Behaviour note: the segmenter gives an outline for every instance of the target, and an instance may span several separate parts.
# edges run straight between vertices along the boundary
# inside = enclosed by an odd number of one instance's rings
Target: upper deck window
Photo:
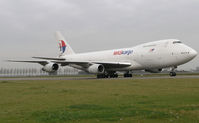
[[[173,44],[182,43],[181,41],[174,41]]]

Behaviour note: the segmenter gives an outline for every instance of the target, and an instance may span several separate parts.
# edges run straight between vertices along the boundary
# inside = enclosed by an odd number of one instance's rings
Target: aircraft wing
[[[61,64],[63,66],[65,66],[73,64],[85,67],[87,67],[93,64],[101,64],[106,68],[114,68],[127,67],[131,66],[131,63],[125,62],[109,62],[95,61],[53,61],[54,63]]]
[[[81,66],[85,68],[86,68],[93,64],[102,64],[106,69],[109,68],[118,68],[127,67],[131,66],[131,63],[125,62],[110,62],[94,61],[65,61],[60,60],[56,61],[50,61],[50,62],[54,63],[62,65],[60,66],[75,65]],[[37,63],[44,66],[49,63],[49,61],[23,61],[11,60],[6,60],[9,62],[20,62],[33,63]]]
[[[9,62],[20,62],[33,63],[37,63],[44,66],[50,62],[44,61],[23,61],[11,60],[6,60]]]
[[[53,60],[52,62],[54,63],[61,64],[61,66],[66,66],[72,64],[78,65],[83,67],[87,67],[93,64],[101,64],[106,68],[116,68],[114,67],[118,68],[131,66],[131,63],[125,62],[110,62],[94,61],[68,61],[64,58],[56,58],[40,57],[33,57],[31,58],[42,59],[49,60]]]

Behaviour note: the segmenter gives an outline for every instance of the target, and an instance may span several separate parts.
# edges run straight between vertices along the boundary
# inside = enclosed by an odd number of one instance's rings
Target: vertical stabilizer
[[[59,57],[66,55],[70,55],[75,54],[73,50],[68,43],[64,38],[60,32],[56,32],[56,39],[59,45],[59,48],[60,52]]]

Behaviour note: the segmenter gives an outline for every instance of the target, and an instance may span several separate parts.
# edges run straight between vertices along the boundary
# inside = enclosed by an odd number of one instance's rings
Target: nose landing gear
[[[168,74],[172,77],[176,76],[177,75],[176,72],[171,72]]]
[[[177,75],[175,71],[177,68],[177,66],[174,66],[169,74],[171,77],[175,77]]]

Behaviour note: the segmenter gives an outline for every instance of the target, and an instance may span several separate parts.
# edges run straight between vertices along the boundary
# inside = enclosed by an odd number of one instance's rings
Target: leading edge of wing
[[[46,61],[27,61],[13,60],[5,60],[8,62],[19,62],[32,63],[37,63],[43,65],[45,65],[49,63]]]
[[[37,59],[52,60],[65,60],[65,58],[55,58],[43,57],[31,57]]]

